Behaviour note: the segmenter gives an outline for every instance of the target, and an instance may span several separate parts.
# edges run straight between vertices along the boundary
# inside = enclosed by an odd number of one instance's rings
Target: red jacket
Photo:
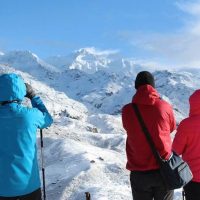
[[[175,129],[175,121],[172,109],[168,103],[161,99],[158,93],[152,86],[148,85],[144,85],[139,87],[136,93],[133,98],[132,102],[137,104],[144,121],[150,133],[156,147],[158,151],[162,158],[167,159],[171,156],[171,148],[172,142],[170,137],[170,133]],[[156,161],[144,134],[141,129],[141,127],[133,109],[131,103],[124,106],[122,110],[122,118],[123,126],[127,133],[126,151],[127,155],[127,169],[131,171],[143,171],[156,169],[160,168]]]
[[[173,143],[173,149],[177,154],[182,155],[183,159],[187,162],[190,167],[193,174],[193,181],[196,182],[200,182],[200,90],[196,90],[191,96],[189,100],[190,104],[190,112],[189,117],[183,120],[178,127]]]

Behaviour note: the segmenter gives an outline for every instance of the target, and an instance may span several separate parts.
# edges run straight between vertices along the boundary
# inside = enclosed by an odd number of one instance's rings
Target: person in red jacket
[[[196,90],[190,97],[189,100],[190,106],[190,110],[189,117],[183,120],[178,127],[173,143],[173,149],[177,154],[182,155],[182,157],[188,164],[193,174],[193,178],[191,182],[187,184],[184,188],[185,193],[186,197],[187,200],[199,200],[200,198],[200,90]]]
[[[156,147],[160,155],[164,159],[169,159],[172,153],[172,142],[170,137],[170,133],[176,128],[176,124],[172,108],[167,102],[161,99],[158,93],[155,88],[155,83],[153,75],[147,71],[141,71],[137,76],[135,82],[135,86],[136,92],[133,97],[132,102],[126,105],[122,108],[122,120],[123,126],[127,133],[126,149],[127,157],[127,164],[126,168],[131,171],[130,178],[132,193],[134,200],[172,200],[174,192],[167,190],[164,183],[159,171],[159,166],[154,156],[140,125],[132,106],[132,103],[137,104],[138,108],[149,131]]]

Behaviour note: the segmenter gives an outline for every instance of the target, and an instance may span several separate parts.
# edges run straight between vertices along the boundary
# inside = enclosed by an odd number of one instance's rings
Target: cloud
[[[106,56],[119,54],[121,52],[117,49],[113,49],[101,50],[94,47],[85,47],[78,50],[81,51],[85,51],[92,54],[102,56]]]
[[[134,48],[138,48],[142,50],[151,54],[151,56],[155,56],[159,57],[163,60],[175,65],[183,66],[200,67],[200,0],[194,1],[189,3],[185,1],[180,1],[176,2],[176,7],[185,13],[184,26],[177,30],[172,33],[151,33],[135,32],[129,31],[119,33],[121,37],[128,39],[130,43]]]
[[[196,17],[199,16],[200,18],[200,1],[198,0],[194,1],[189,1],[191,2],[186,1],[182,2],[184,1],[181,2],[181,1],[176,2],[177,7],[183,11],[192,15]]]

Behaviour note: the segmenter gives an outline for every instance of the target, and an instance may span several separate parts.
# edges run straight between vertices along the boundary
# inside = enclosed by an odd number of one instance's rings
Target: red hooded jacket
[[[193,179],[192,181],[196,182],[200,182],[200,90],[196,90],[191,96],[189,100],[190,104],[190,112],[189,117],[183,120],[178,127],[173,143],[173,149],[177,154],[182,155],[183,159],[187,162],[190,167],[193,174]]]
[[[171,107],[168,103],[161,99],[157,91],[150,85],[144,85],[139,87],[136,93],[133,98],[132,102],[137,104],[144,121],[150,133],[156,147],[156,148],[163,159],[168,159],[171,154],[171,148],[172,142],[170,137],[170,133],[174,130],[176,126],[173,111]],[[131,171],[145,171],[149,170],[158,169],[159,167],[156,161],[144,134],[139,123],[132,106],[132,103],[131,103],[124,106],[122,110],[122,118],[123,126],[127,133],[126,151],[127,155],[127,169]]]

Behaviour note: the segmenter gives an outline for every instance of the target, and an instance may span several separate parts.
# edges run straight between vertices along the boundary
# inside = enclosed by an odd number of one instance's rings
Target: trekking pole
[[[41,145],[41,157],[42,171],[43,186],[43,200],[46,200],[46,195],[45,180],[45,173],[44,162],[43,147],[43,134],[42,129],[40,129],[40,133]]]
[[[185,194],[184,190],[182,190],[182,194],[183,200],[185,200]]]
[[[86,200],[91,200],[91,196],[89,192],[85,192],[86,196]]]

